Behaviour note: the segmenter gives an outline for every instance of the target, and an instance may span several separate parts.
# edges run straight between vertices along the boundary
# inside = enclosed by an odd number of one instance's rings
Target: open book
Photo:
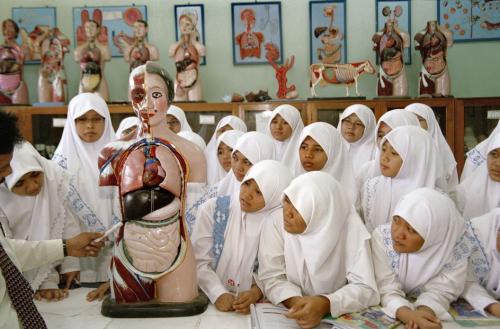
[[[333,318],[329,315],[325,317],[317,328],[331,328],[346,329],[363,328],[367,329],[388,328],[394,328],[398,326],[400,322],[388,316],[378,307],[373,307],[358,313],[345,314],[337,318]],[[279,329],[283,328],[288,329],[301,329],[295,320],[286,318],[284,314],[289,310],[283,306],[278,306],[268,303],[258,303],[251,306],[251,321],[252,329]]]
[[[468,302],[463,299],[460,299],[450,304],[449,312],[452,316],[454,318],[455,322],[464,327],[493,327],[497,328],[500,327],[500,318],[495,317],[491,316],[487,317],[483,316],[480,312],[476,311]]]

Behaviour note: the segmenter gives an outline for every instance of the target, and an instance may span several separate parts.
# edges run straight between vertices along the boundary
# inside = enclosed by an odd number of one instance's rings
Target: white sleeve
[[[37,241],[32,241],[9,239],[9,243],[16,256],[16,258],[20,267],[23,272],[54,262],[63,258],[62,239]]]
[[[69,207],[66,207],[67,211],[67,217],[66,215],[65,225],[63,233],[63,238],[68,239],[72,238],[77,235],[81,232],[79,222],[71,211]],[[61,272],[62,274],[76,271],[80,271],[80,262],[78,258],[69,256],[64,258],[61,267]]]
[[[363,239],[363,237],[354,235],[348,233],[347,241],[351,241],[347,246],[346,255],[347,271],[346,276],[348,283],[333,293],[325,296],[330,300],[330,311],[332,316],[336,317],[346,313],[357,312],[365,309],[371,306],[379,304],[380,298],[377,287],[374,274],[372,256],[369,239]],[[357,248],[351,248],[352,241],[356,241]],[[361,220],[356,218],[357,222]],[[359,225],[363,226],[360,221]],[[362,229],[368,234],[364,228]]]
[[[373,230],[371,242],[375,275],[377,284],[381,299],[382,310],[389,316],[396,319],[396,311],[401,307],[406,307],[413,309],[413,305],[408,301],[400,283],[397,279],[390,265],[390,260],[386,252],[379,229]]]
[[[466,282],[464,291],[461,296],[470,304],[473,306],[476,311],[481,312],[485,316],[487,316],[485,308],[490,305],[499,302],[492,296],[488,292],[484,287],[479,284],[472,268],[469,264]]]
[[[197,264],[197,271],[198,283],[201,289],[205,292],[212,303],[213,303],[223,294],[228,292],[213,268],[211,266],[214,260],[212,251],[213,243],[213,215],[215,207],[216,199],[210,199],[199,208],[196,221],[191,238],[194,252]]]
[[[284,242],[280,225],[283,225],[280,222],[281,217],[276,217],[273,221],[269,221],[265,223],[261,233],[258,257],[259,263],[258,278],[264,289],[263,291],[265,295],[272,303],[276,304],[280,303],[289,298],[297,296],[302,296],[302,292],[300,287],[292,283],[287,280],[284,253]]]
[[[39,286],[38,290],[53,289],[58,289],[59,279],[59,274],[54,267],[52,267],[47,275],[47,276],[40,286]]]

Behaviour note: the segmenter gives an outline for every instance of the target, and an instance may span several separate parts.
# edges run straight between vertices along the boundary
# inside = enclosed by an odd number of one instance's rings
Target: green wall
[[[242,94],[260,89],[268,89],[271,96],[276,94],[277,87],[273,69],[268,65],[233,66],[232,61],[231,34],[231,2],[239,2],[235,0],[197,0],[190,3],[203,3],[205,11],[205,33],[208,65],[201,67],[201,73],[205,100],[211,102],[220,102],[223,95],[238,92]],[[449,64],[452,83],[452,93],[457,97],[475,97],[500,96],[500,41],[472,42],[455,44],[449,51]],[[308,72],[309,58],[309,0],[282,0],[282,20],[284,56],[296,55],[295,67],[288,73],[288,82],[296,84],[301,98],[307,98],[309,94],[309,76]],[[372,50],[371,37],[375,31],[375,0],[347,0],[347,27],[348,61],[357,61],[368,59],[375,62],[375,56]],[[150,29],[149,40],[160,49],[160,61],[170,72],[174,71],[173,61],[168,57],[168,46],[175,41],[174,4],[187,4],[189,1],[156,0],[146,1],[134,1],[135,5],[147,5],[148,19]],[[129,5],[133,2],[120,0],[87,0],[44,0],[0,0],[0,20],[11,17],[11,7],[56,6],[58,26],[74,43],[72,21],[72,6]],[[110,93],[112,101],[125,100],[127,96],[128,65],[120,58],[114,58],[106,64],[105,72],[110,88]],[[436,0],[411,0],[412,45],[413,49],[413,35],[425,26],[426,21],[437,18]],[[71,44],[71,53],[66,56],[65,63],[70,97],[76,94],[79,77],[78,66],[73,60],[72,52],[75,47]],[[412,64],[407,69],[411,97],[417,95],[417,74],[420,69],[420,55],[412,49]],[[30,90],[30,102],[37,102],[37,86],[38,65],[27,65],[25,71],[25,79]],[[370,98],[375,96],[376,80],[375,76],[364,76],[360,81],[360,92]],[[342,86],[328,86],[324,88],[317,88],[320,96],[343,96],[345,91]]]

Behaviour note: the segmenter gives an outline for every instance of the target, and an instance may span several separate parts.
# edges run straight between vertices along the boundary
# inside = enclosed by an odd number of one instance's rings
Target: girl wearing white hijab
[[[436,144],[439,155],[443,162],[443,168],[445,176],[443,178],[446,185],[446,192],[454,189],[458,183],[458,176],[456,167],[457,163],[454,157],[453,153],[444,136],[441,130],[438,122],[432,109],[427,105],[419,103],[414,103],[405,107],[406,110],[416,114],[422,128],[428,131]]]
[[[472,270],[467,280],[464,292],[462,296],[478,311],[486,316],[486,311],[500,318],[500,222],[500,208],[496,208],[481,216],[471,219],[467,226],[467,233],[470,238],[472,248],[472,253],[469,259],[469,267]]]
[[[167,123],[169,127],[173,132],[177,134],[180,132],[187,131],[192,132],[192,129],[189,124],[187,120],[186,116],[184,112],[181,108],[171,104],[167,111]]]
[[[276,150],[276,159],[293,170],[293,167],[298,159],[298,155],[296,151],[298,147],[300,135],[304,125],[299,110],[293,106],[288,104],[283,104],[274,109],[269,120],[268,131],[268,135],[272,137],[274,141]]]
[[[123,139],[127,140],[130,139],[135,138],[137,130],[141,125],[141,122],[138,117],[134,116],[131,116],[126,118],[121,121],[117,130],[116,129],[115,138],[118,139]]]
[[[218,174],[219,172],[217,154],[217,138],[224,132],[228,130],[238,130],[243,132],[247,132],[247,128],[245,123],[239,118],[235,116],[231,115],[223,118],[219,121],[211,138],[205,150],[205,155],[207,163],[207,182],[208,186],[212,186],[218,182],[217,178],[220,176]]]
[[[274,304],[282,303],[290,309],[287,316],[296,320],[303,327],[311,328],[318,324],[323,316],[329,312],[334,317],[347,313],[360,311],[368,307],[380,303],[373,271],[373,265],[369,241],[370,236],[341,185],[330,175],[324,172],[314,171],[296,177],[283,193],[283,215],[267,221],[262,231],[259,250],[259,265],[258,278],[264,288],[265,295]]]
[[[213,167],[217,167],[217,174],[214,178],[215,184],[219,183],[226,175],[229,171],[231,166],[231,155],[234,148],[238,140],[244,133],[244,132],[237,130],[230,130],[222,133],[217,139],[216,147],[217,153],[217,164]]]
[[[457,186],[454,196],[458,209],[462,212],[463,216],[466,220],[483,215],[494,208],[500,207],[500,134],[496,134],[493,138],[489,139],[489,143],[485,152],[487,159],[469,176]]]
[[[244,134],[239,138],[232,151],[231,168],[221,181],[213,186],[197,201],[186,211],[186,220],[188,224],[188,231],[191,232],[197,218],[198,208],[208,200],[215,197],[228,195],[232,198],[236,198],[239,194],[241,182],[245,175],[252,166],[263,160],[275,160],[275,150],[271,138],[264,134],[256,131],[252,131]]]
[[[264,160],[253,166],[246,174],[241,184],[241,190],[238,198],[221,197],[210,199],[200,208],[196,225],[192,237],[193,247],[197,262],[198,284],[218,310],[225,311],[233,310],[243,313],[248,313],[250,305],[262,298],[262,293],[254,278],[260,234],[264,223],[281,217],[281,194],[292,179],[292,173],[279,162],[272,160]]]
[[[360,104],[353,104],[346,108],[341,115],[338,126],[343,139],[347,142],[348,151],[352,162],[355,175],[357,176],[362,166],[363,165],[374,158],[376,147],[376,142],[374,138],[376,130],[376,120],[372,110],[367,106]]]
[[[458,298],[464,289],[467,272],[467,259],[465,235],[465,224],[450,198],[445,194],[429,188],[419,188],[407,194],[400,200],[392,213],[392,223],[379,226],[372,234],[372,244],[374,267],[383,310],[386,314],[403,322],[410,328],[442,328],[440,320],[451,320],[448,310],[450,303]],[[408,301],[405,297],[416,298],[415,302]]]
[[[301,133],[298,146],[299,154],[299,158],[295,168],[295,177],[309,171],[322,171],[328,173],[338,181],[348,193],[350,201],[356,206],[358,202],[358,191],[350,157],[345,143],[337,129],[329,123],[321,122],[317,122],[309,125],[304,128]],[[320,163],[316,163],[321,159],[324,159]],[[318,167],[322,164],[321,168]]]
[[[461,177],[461,181],[463,181],[479,167],[482,163],[486,161],[488,144],[489,144],[491,139],[500,132],[500,120],[499,120],[496,127],[491,133],[488,138],[484,140],[477,145],[466,154],[467,155],[464,167],[462,171]]]
[[[44,158],[36,151],[30,143],[25,142],[15,148],[11,162],[12,174],[6,177],[5,183],[0,186],[0,221],[7,237],[12,239],[31,240],[68,239],[80,233],[78,219],[82,221],[96,217],[90,209],[79,206],[83,204],[74,182],[74,178],[51,161]],[[67,291],[58,289],[59,279],[59,274],[55,268],[57,264],[53,263],[24,273],[36,293],[35,297],[58,300],[67,296]],[[66,289],[70,286],[71,282],[76,274],[80,269],[79,260],[73,257],[66,257],[61,266],[61,272],[66,278]]]
[[[368,180],[365,184],[362,193],[361,205],[366,227],[371,232],[378,226],[389,222],[395,207],[401,197],[410,192],[420,187],[435,188],[437,180],[441,171],[441,163],[438,158],[435,145],[430,135],[424,130],[419,127],[409,126],[405,126],[394,129],[382,138],[379,163],[381,174]]]
[[[87,222],[86,231],[104,231],[121,220],[118,198],[115,190],[111,188],[98,186],[99,173],[98,164],[98,158],[101,150],[107,144],[114,140],[114,132],[111,122],[110,114],[106,103],[100,96],[90,93],[81,93],[73,98],[68,105],[68,114],[61,140],[52,159],[60,166],[76,176],[76,184],[86,205],[94,211],[98,220]],[[96,258],[89,257],[80,259],[81,268],[80,277],[81,282],[103,282],[108,280],[109,259],[111,248],[107,248]]]
[[[375,134],[373,137],[376,145],[374,159],[362,165],[356,177],[358,187],[361,191],[364,185],[367,180],[380,174],[379,166],[380,150],[380,142],[384,136],[392,130],[404,126],[413,126],[420,127],[420,125],[416,115],[402,109],[395,109],[385,113],[380,117],[375,130]]]

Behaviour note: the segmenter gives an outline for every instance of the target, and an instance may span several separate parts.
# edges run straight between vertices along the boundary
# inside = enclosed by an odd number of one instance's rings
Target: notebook
[[[460,299],[450,304],[449,312],[454,319],[456,323],[464,327],[471,327],[469,328],[478,327],[500,327],[500,319],[492,316],[488,317],[483,316],[480,312],[476,311],[468,302],[463,299]]]

